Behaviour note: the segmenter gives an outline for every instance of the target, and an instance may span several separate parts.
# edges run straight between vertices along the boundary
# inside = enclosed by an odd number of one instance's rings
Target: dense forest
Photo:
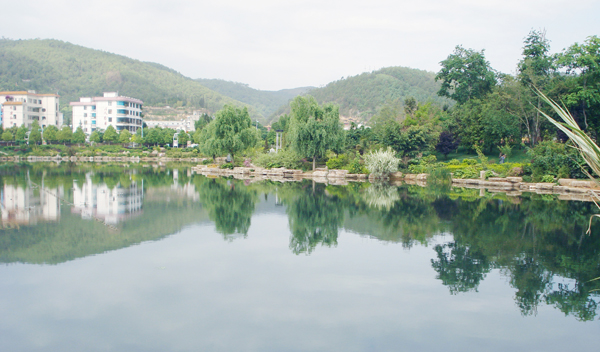
[[[245,107],[245,104],[207,88],[199,83],[171,69],[156,63],[143,62],[107,52],[91,49],[57,40],[18,40],[0,39],[0,90],[35,90],[41,93],[58,93],[61,97],[61,108],[67,118],[70,116],[69,102],[78,101],[80,96],[101,96],[104,91],[118,91],[121,95],[133,97],[143,100],[146,105],[155,106],[192,106],[205,109],[211,112],[217,111],[226,104]],[[253,117],[262,118],[262,115],[250,107],[249,111]]]
[[[217,79],[195,79],[202,85],[217,92],[252,106],[263,116],[270,122],[275,115],[276,111],[283,105],[287,104],[290,100],[297,96],[306,93],[315,87],[304,87],[289,89],[284,89],[276,91],[266,91],[254,89],[243,83],[233,82]]]
[[[345,116],[359,117],[366,121],[378,112],[387,104],[399,101],[403,101],[407,98],[412,97],[423,103],[430,101],[442,106],[453,104],[451,100],[435,95],[441,86],[435,79],[435,73],[403,67],[387,67],[379,70],[341,79],[330,83],[324,87],[311,90],[309,94],[313,96],[320,104],[331,102],[340,106],[340,115]]]

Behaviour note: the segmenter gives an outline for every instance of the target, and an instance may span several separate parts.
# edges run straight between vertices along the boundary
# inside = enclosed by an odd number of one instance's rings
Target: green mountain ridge
[[[272,119],[279,108],[287,103],[296,96],[302,95],[316,87],[303,87],[288,89],[284,89],[276,91],[265,91],[252,88],[247,84],[236,82],[227,81],[219,79],[196,79],[196,81],[208,88],[254,107],[268,120]]]
[[[123,56],[51,39],[13,40],[2,38],[0,42],[0,90],[34,90],[41,93],[57,93],[61,96],[60,105],[66,116],[70,116],[69,102],[76,101],[83,96],[101,96],[104,91],[118,91],[121,95],[133,97],[143,100],[146,106],[192,106],[214,112],[226,104],[230,104],[241,107],[248,106],[252,117],[262,119],[262,115],[253,107],[214,91],[187,77],[174,70],[157,63],[144,62]]]
[[[308,92],[320,103],[332,102],[340,106],[340,115],[350,117],[359,118],[363,121],[367,121],[381,109],[384,105],[398,100],[403,101],[410,96],[421,102],[431,101],[440,105],[452,105],[452,101],[437,95],[440,85],[435,79],[435,73],[400,66],[383,68],[379,70],[341,79],[330,83],[324,87],[314,89]],[[287,109],[280,109],[281,114]]]

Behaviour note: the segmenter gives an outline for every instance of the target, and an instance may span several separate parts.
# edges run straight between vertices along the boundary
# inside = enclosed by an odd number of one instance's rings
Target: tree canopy
[[[312,96],[299,96],[294,99],[291,104],[290,139],[292,148],[300,155],[304,157],[313,158],[313,170],[315,167],[316,159],[324,156],[328,149],[342,148],[343,136],[341,125],[339,119],[339,108],[335,105],[331,104],[327,104],[321,107]]]

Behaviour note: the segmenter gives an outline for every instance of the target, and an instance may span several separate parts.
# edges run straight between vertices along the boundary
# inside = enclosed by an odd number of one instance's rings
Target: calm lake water
[[[549,351],[594,350],[600,341],[599,322],[600,280],[589,281],[600,275],[600,223],[594,222],[592,235],[585,235],[590,215],[598,212],[593,203],[558,201],[554,196],[524,193],[516,197],[457,188],[359,184],[339,186],[298,182],[254,182],[229,179],[211,179],[191,174],[189,167],[24,164],[0,166],[1,213],[0,248],[0,351]]]

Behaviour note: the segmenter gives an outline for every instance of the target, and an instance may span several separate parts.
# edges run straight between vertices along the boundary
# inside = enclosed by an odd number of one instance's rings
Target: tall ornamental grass
[[[365,156],[365,165],[368,170],[374,177],[379,178],[385,177],[391,173],[398,171],[398,167],[400,160],[394,156],[396,155],[390,147],[386,150],[379,150],[375,152],[371,152]]]
[[[600,176],[600,148],[578,125],[570,113],[561,107],[555,102],[544,95],[539,89],[535,88],[536,92],[557,114],[564,122],[557,121],[542,111],[538,109],[542,115],[558,128],[566,134],[574,144],[574,148],[578,150],[584,160],[592,170],[595,177],[584,169],[584,172],[599,185],[600,183],[596,177]],[[590,191],[592,199],[598,208],[600,207],[597,202],[600,198],[596,192]],[[590,219],[589,226],[587,232],[589,234],[591,230],[591,222],[594,217],[600,217],[600,214],[595,214]]]

